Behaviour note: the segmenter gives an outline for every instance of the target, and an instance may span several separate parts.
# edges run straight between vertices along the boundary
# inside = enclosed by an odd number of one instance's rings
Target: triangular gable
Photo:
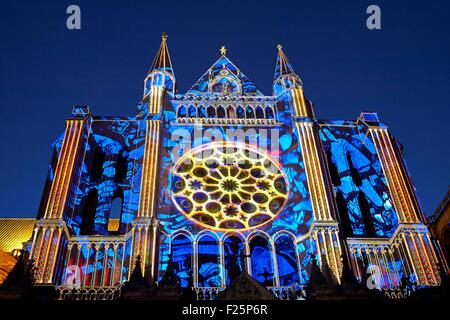
[[[194,94],[214,93],[210,91],[211,84],[219,78],[224,76],[228,76],[232,79],[236,80],[240,85],[241,95],[263,95],[249,79],[224,55],[222,55],[200,78],[190,89],[187,93]]]
[[[219,294],[218,300],[275,300],[276,298],[273,293],[252,277],[248,273],[244,271],[239,275],[235,278],[226,289]]]

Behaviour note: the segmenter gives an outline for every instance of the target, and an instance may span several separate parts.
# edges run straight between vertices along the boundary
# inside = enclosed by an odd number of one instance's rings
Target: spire
[[[175,268],[175,266],[173,260],[172,252],[170,252],[166,270],[163,276],[163,277],[159,283],[160,286],[178,286],[180,282],[180,280],[176,273]]]
[[[142,270],[141,262],[141,258],[140,255],[137,255],[134,268],[132,272],[126,285],[128,289],[129,288],[140,288],[144,289],[145,287],[145,282]]]
[[[163,32],[161,39],[161,43],[157,53],[149,71],[144,81],[144,93],[143,98],[147,97],[150,92],[152,87],[162,87],[167,90],[168,93],[174,94],[175,90],[175,78],[167,44],[167,34]]]
[[[167,42],[167,34],[164,32],[161,37],[161,44],[153,62],[150,69],[148,73],[150,74],[152,72],[156,70],[161,71],[165,71],[169,73],[173,74],[173,70],[168,49]]]
[[[273,88],[274,94],[278,94],[287,89],[298,86],[303,86],[303,83],[301,79],[295,72],[287,57],[284,52],[281,44],[277,45],[278,52],[277,61],[275,70],[274,75],[274,81]]]
[[[292,75],[298,77],[295,72],[287,57],[283,51],[283,47],[280,43],[277,46],[278,51],[277,62],[274,75],[274,80],[275,80],[281,76],[288,75]],[[301,81],[299,77],[300,83]]]
[[[363,288],[363,286],[359,283],[350,267],[348,258],[347,257],[345,253],[342,253],[341,258],[342,266],[341,285],[344,289],[353,288]]]

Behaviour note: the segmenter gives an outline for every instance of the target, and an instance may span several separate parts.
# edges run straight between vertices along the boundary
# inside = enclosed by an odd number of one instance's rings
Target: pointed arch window
[[[244,109],[240,106],[238,106],[236,110],[237,116],[237,118],[241,119],[245,119],[245,114]]]
[[[216,112],[214,107],[212,106],[208,106],[207,111],[208,118],[215,118],[216,116]]]
[[[159,73],[155,73],[153,77],[153,85],[158,86],[162,85],[162,80],[163,78],[161,74]]]
[[[245,263],[244,254],[244,244],[242,240],[236,236],[232,235],[227,237],[223,243],[224,249],[224,262],[226,273],[226,284],[229,285],[240,273],[246,269],[244,263]]]
[[[206,111],[203,105],[199,105],[198,108],[198,115],[196,115],[200,118],[206,118]]]
[[[272,108],[270,107],[266,107],[265,109],[266,115],[266,119],[274,119],[274,113]]]
[[[281,286],[287,286],[299,281],[298,265],[297,260],[297,255],[295,249],[294,243],[292,237],[286,235],[282,235],[275,240],[276,253],[276,257],[278,269],[278,274]]]
[[[256,109],[256,118],[259,119],[264,119],[264,112],[263,110],[259,105]]]
[[[217,118],[225,118],[226,116],[225,110],[224,107],[220,106],[217,109]]]
[[[197,117],[197,111],[195,107],[196,106],[190,105],[188,110],[189,116],[190,117]]]
[[[219,248],[218,243],[216,239],[209,235],[204,235],[198,242],[198,280],[199,286],[204,287],[214,287],[221,286],[220,274],[219,255]]]
[[[253,108],[251,106],[247,106],[246,109],[246,117],[247,119],[251,119],[255,118],[255,114]]]
[[[250,253],[251,259],[252,277],[254,278],[265,286],[274,286],[274,274],[273,270],[272,261],[271,250],[269,245],[268,240],[259,235],[252,238],[250,242]]]
[[[232,107],[231,105],[227,107],[227,117],[230,118],[235,118],[235,111],[233,107],[233,105]]]
[[[186,112],[186,107],[182,105],[178,108],[178,113],[177,117],[182,118],[186,117],[187,111]]]
[[[173,258],[175,272],[181,281],[181,287],[187,287],[192,271],[192,244],[190,239],[186,235],[180,234],[172,238],[172,260]]]

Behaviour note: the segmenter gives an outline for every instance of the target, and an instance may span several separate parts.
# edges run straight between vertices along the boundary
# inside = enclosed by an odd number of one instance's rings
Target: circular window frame
[[[290,193],[289,181],[281,167],[279,162],[274,159],[269,153],[249,145],[227,142],[211,142],[191,149],[181,156],[176,162],[171,171],[171,179],[172,187],[170,191],[172,201],[178,211],[182,213],[187,219],[204,228],[212,230],[225,232],[230,231],[242,231],[251,230],[262,227],[271,222],[282,212],[287,203]],[[195,203],[191,203],[192,207],[191,212],[182,208],[178,202],[176,197],[190,197],[185,195],[180,196],[182,192],[176,192],[174,185],[176,177],[180,178],[180,176],[184,172],[178,172],[179,168],[183,165],[185,161],[195,159],[197,155],[202,152],[219,148],[225,150],[224,148],[231,148],[240,149],[236,152],[243,152],[248,151],[258,155],[261,159],[270,161],[271,166],[275,166],[277,170],[276,175],[270,182],[271,188],[278,193],[274,196],[270,197],[267,202],[267,210],[272,214],[268,214],[257,207],[255,213],[250,214],[244,225],[241,218],[224,218],[222,222],[210,213],[201,212],[196,215],[201,216],[207,216],[214,220],[214,225],[200,221],[196,216],[195,209]],[[282,197],[282,201],[274,214],[269,207],[269,202]],[[250,225],[248,221],[253,217],[258,216],[271,216],[267,219],[254,225]],[[273,183],[282,176],[285,189],[284,193],[277,190]],[[220,225],[224,223],[223,221],[235,222],[239,225],[236,227],[225,227]],[[257,204],[253,197],[254,194],[261,193],[267,196],[265,192],[260,191],[251,193],[251,199],[246,203]],[[195,170],[195,166],[202,166],[206,167],[205,162],[212,157],[212,155],[205,159],[202,164],[194,164],[194,168],[188,170],[187,174]],[[211,200],[211,192],[201,190],[208,195],[208,199],[202,205],[206,206],[207,203],[214,203]],[[238,215],[242,215],[242,210],[238,204]],[[186,180],[182,178],[184,186],[182,190],[186,189]],[[244,169],[250,174],[251,169]],[[251,186],[256,187],[256,182]],[[218,181],[219,185],[224,181]],[[193,199],[188,199],[190,203]],[[260,178],[254,178],[259,180]]]

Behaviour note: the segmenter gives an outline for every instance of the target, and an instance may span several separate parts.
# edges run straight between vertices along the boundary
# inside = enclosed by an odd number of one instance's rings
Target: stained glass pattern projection
[[[267,222],[275,217],[286,202],[288,191],[288,187],[284,176],[273,160],[267,155],[251,150],[246,147],[234,145],[210,144],[198,149],[194,149],[180,159],[173,171],[174,201],[179,210],[192,219],[204,226],[217,229],[246,229],[258,226]]]

